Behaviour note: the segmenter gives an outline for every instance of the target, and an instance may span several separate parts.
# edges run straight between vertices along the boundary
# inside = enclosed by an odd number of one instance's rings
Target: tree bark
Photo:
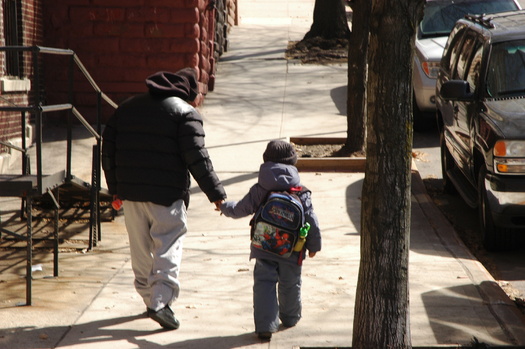
[[[362,193],[361,230],[361,257],[356,295],[352,345],[353,349],[402,348],[411,348],[409,313],[408,264],[411,208],[410,194],[411,178],[412,120],[411,105],[411,79],[415,29],[422,16],[424,0],[371,0],[370,39],[368,58],[367,107],[367,159]]]
[[[331,39],[348,39],[350,32],[347,19],[345,6],[343,0],[316,0],[314,6],[313,23],[309,31],[304,36],[303,41],[308,39],[319,38],[330,40]]]
[[[346,152],[351,153],[365,150],[366,128],[366,103],[367,65],[367,59],[369,40],[369,23],[371,7],[371,0],[354,0],[352,7],[353,11],[352,20],[352,30],[350,36],[348,59],[348,78],[347,101],[347,139],[345,143]]]

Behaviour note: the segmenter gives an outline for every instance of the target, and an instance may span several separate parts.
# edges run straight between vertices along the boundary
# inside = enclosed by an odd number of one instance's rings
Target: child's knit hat
[[[263,158],[264,162],[270,161],[272,162],[293,165],[297,164],[297,155],[294,148],[290,143],[280,140],[273,140],[269,142],[265,151],[263,154]]]

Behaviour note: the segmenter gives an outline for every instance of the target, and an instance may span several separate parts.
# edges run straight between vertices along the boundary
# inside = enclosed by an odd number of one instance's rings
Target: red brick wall
[[[22,18],[23,28],[22,32],[23,42],[24,46],[41,45],[43,36],[42,23],[42,13],[40,0],[24,0],[22,3]],[[0,111],[0,139],[6,141],[21,136],[21,114]],[[26,106],[29,104],[29,97],[27,93],[11,92],[0,92],[0,105],[5,106],[19,105]],[[32,78],[32,65],[31,54],[24,54],[24,70],[26,77]],[[0,45],[5,46],[3,10],[0,17]],[[5,73],[5,54],[0,52],[0,64],[2,75]],[[0,154],[8,150],[0,146]]]
[[[45,46],[72,49],[83,63],[99,87],[117,103],[133,94],[145,92],[144,78],[159,70],[175,71],[185,67],[195,67],[199,72],[200,89],[203,94],[207,93],[209,78],[215,68],[211,65],[213,42],[213,36],[209,29],[213,27],[213,11],[207,9],[209,0],[64,0],[60,1],[46,1],[44,10]],[[50,102],[63,103],[67,101],[66,65],[68,60],[63,57],[54,57],[46,61],[46,94]],[[91,87],[76,73],[74,103],[81,110],[84,105],[88,109],[94,105],[95,97]],[[109,116],[106,112],[104,118]],[[202,95],[198,102],[202,101]]]

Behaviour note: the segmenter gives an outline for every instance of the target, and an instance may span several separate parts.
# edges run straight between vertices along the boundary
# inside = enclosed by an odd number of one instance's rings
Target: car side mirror
[[[442,98],[446,100],[459,101],[464,101],[468,100],[472,98],[473,94],[470,90],[470,86],[468,82],[463,80],[450,80],[443,83],[440,89],[440,93]]]

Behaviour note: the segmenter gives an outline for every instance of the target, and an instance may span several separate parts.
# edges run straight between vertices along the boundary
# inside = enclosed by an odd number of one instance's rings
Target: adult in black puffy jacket
[[[106,125],[103,133],[102,164],[110,193],[123,200],[126,227],[129,235],[132,265],[135,276],[135,288],[146,304],[148,316],[167,329],[176,329],[180,326],[170,306],[178,297],[180,288],[178,278],[182,254],[182,245],[186,230],[186,211],[189,201],[190,173],[217,210],[226,197],[225,191],[214,170],[204,143],[203,121],[197,110],[188,103],[194,101],[198,94],[198,86],[195,69],[185,68],[175,73],[167,72],[158,72],[145,79],[149,92],[129,98],[121,104]]]

